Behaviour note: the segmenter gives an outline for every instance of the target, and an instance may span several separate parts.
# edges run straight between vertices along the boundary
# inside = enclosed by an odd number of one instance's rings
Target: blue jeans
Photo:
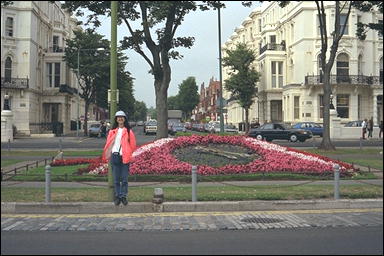
[[[114,184],[114,191],[115,197],[124,198],[122,197],[127,197],[128,189],[128,181],[129,167],[129,163],[127,164],[119,163],[121,164],[113,164],[112,162],[112,169]]]

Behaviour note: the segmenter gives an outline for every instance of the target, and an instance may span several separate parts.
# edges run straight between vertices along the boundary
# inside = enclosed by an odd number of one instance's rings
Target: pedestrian
[[[128,120],[126,114],[122,111],[117,111],[115,115],[114,122],[112,128],[109,132],[103,152],[103,160],[110,160],[112,166],[112,170],[114,185],[114,203],[117,207],[121,202],[123,205],[127,205],[128,183],[128,178],[130,163],[132,155],[136,148],[136,141],[135,136],[129,125]]]
[[[362,139],[365,140],[365,135],[367,131],[367,119],[364,119],[361,126],[362,126]]]
[[[102,121],[101,122],[100,133],[100,137],[106,137],[106,133],[107,127],[106,122]]]
[[[380,139],[383,133],[383,120],[381,120],[379,126],[379,137]]]
[[[367,124],[368,138],[372,138],[373,130],[373,117],[371,117],[371,118],[368,122]]]

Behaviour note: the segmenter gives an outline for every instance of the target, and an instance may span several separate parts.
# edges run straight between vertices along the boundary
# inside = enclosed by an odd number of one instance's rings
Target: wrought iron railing
[[[333,84],[349,84],[360,85],[358,84],[365,85],[382,85],[383,83],[382,78],[381,80],[379,76],[374,76],[354,75],[331,75],[330,78],[330,83]],[[315,84],[323,84],[324,82],[324,76],[322,75],[307,75],[309,76],[305,76],[305,83],[306,85]]]
[[[260,54],[261,54],[268,50],[277,51],[285,51],[286,49],[285,44],[283,43],[279,44],[273,43],[269,43],[265,45],[260,49]]]
[[[1,77],[1,88],[20,89],[25,89],[29,88],[29,79],[27,78],[17,78],[5,77]]]
[[[61,84],[59,88],[59,92],[73,94],[77,94],[78,90],[75,88],[68,86],[70,85],[65,84]]]

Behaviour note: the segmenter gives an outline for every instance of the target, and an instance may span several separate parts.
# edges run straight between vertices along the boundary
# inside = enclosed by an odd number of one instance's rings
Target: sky
[[[191,36],[195,38],[194,44],[190,49],[181,47],[176,49],[184,56],[181,60],[171,60],[170,63],[172,72],[171,81],[168,91],[168,97],[178,94],[178,85],[189,76],[195,77],[200,91],[200,86],[203,82],[207,87],[211,78],[219,80],[219,66],[218,19],[217,10],[211,10],[209,11],[201,11],[191,12],[185,16],[184,20],[178,28],[175,36]],[[152,75],[148,73],[149,66],[142,56],[132,50],[124,51],[129,58],[126,68],[134,79],[134,95],[136,100],[145,102],[147,107],[155,107],[155,103],[154,80]],[[250,7],[246,7],[242,6],[240,1],[225,1],[226,8],[221,9],[221,44],[223,45],[241,24],[258,5],[257,1]],[[110,40],[110,33],[111,29],[110,18],[106,16],[99,19],[103,25],[96,29],[97,33],[104,35],[106,39]],[[129,34],[126,24],[122,23],[118,28],[117,34],[118,46],[121,39]],[[77,19],[85,21],[85,17]]]

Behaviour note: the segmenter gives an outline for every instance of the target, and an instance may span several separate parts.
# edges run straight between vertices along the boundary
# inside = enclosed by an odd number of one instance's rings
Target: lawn
[[[333,185],[322,185],[278,186],[274,185],[268,186],[263,186],[257,185],[244,187],[232,186],[198,186],[197,193],[197,197],[199,201],[219,201],[226,200],[230,201],[247,200],[290,200],[313,199],[333,199]],[[53,202],[104,202],[108,201],[108,191],[106,187],[97,188],[91,187],[89,188],[51,188],[51,198]],[[163,186],[149,186],[133,187],[129,187],[128,200],[131,202],[152,202],[154,187],[162,187],[164,192],[165,201],[191,201],[191,186],[170,187]],[[2,186],[1,191],[2,202],[44,202],[45,194],[44,188],[26,188],[6,187]],[[342,185],[340,188],[340,197],[353,199],[356,198],[382,198],[383,194],[382,187],[360,184],[362,185]]]

